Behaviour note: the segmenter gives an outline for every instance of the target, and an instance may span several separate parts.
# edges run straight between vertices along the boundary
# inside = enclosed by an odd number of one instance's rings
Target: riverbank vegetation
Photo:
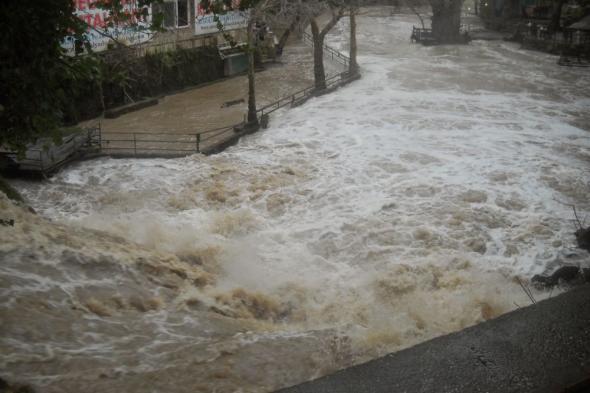
[[[26,0],[0,2],[0,34],[6,38],[0,48],[0,141],[0,145],[23,154],[28,143],[36,141],[40,136],[53,136],[56,141],[59,137],[59,129],[65,119],[64,108],[68,108],[73,91],[82,90],[82,84],[89,80],[101,84],[105,75],[100,72],[100,64],[93,52],[86,33],[90,28],[89,21],[84,21],[75,14],[75,2],[67,0],[48,0],[44,1]],[[103,9],[103,26],[91,28],[103,36],[112,35],[114,47],[124,46],[111,31],[121,24],[129,28],[160,30],[161,18],[155,15],[149,25],[139,22],[146,20],[148,9],[142,5],[148,5],[154,0],[143,0],[141,6],[129,11],[126,1],[97,1],[93,6]],[[67,37],[72,44],[70,48],[63,45]]]
[[[21,203],[25,203],[23,198],[18,191],[11,186],[1,177],[0,178],[0,192],[4,193],[8,198],[9,199],[15,202]]]

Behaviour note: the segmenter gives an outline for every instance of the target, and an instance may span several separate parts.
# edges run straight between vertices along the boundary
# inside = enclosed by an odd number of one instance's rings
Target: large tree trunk
[[[290,35],[295,29],[299,23],[300,21],[300,16],[296,15],[292,22],[289,26],[283,33],[280,38],[277,47],[278,52],[281,53],[284,47],[285,46]]]
[[[460,33],[461,8],[463,0],[430,0],[433,13],[432,22],[432,31],[434,39],[439,43],[443,44],[452,43],[459,43],[464,41]]]
[[[325,36],[338,22],[344,14],[345,8],[341,6],[336,13],[332,9],[332,16],[329,22],[328,22],[321,31],[317,22],[317,18],[311,18],[310,22],[311,26],[314,54],[314,82],[316,91],[321,91],[326,89],[326,84],[325,71],[323,61],[323,49]]]
[[[314,65],[314,76],[315,90],[320,91],[326,89],[325,71],[323,61],[323,55],[324,35],[320,33],[319,27],[317,23],[316,18],[311,18],[311,27],[313,43]]]
[[[255,80],[255,70],[254,53],[256,49],[255,44],[255,38],[253,30],[255,23],[255,19],[251,16],[248,22],[247,31],[247,36],[248,46],[247,50],[248,64],[248,107],[247,122],[252,126],[258,126],[258,120],[256,110]]]
[[[564,6],[566,2],[567,4],[567,0],[559,0],[555,9],[552,15],[551,20],[549,27],[552,32],[560,31],[561,29],[560,23],[563,5]]]
[[[351,7],[349,16],[350,20],[350,35],[349,72],[350,75],[355,75],[358,73],[357,52],[356,27],[356,16],[357,8]]]

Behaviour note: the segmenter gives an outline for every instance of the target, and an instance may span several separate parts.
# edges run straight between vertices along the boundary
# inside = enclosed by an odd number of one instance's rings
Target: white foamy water
[[[587,169],[590,161],[590,75],[586,70],[558,67],[554,56],[520,50],[513,43],[475,42],[468,46],[426,48],[408,43],[413,18],[374,10],[359,18],[359,57],[363,78],[345,88],[274,116],[268,129],[248,137],[222,154],[169,160],[98,159],[74,165],[43,183],[14,182],[36,210],[51,223],[2,203],[18,219],[15,229],[0,227],[0,254],[6,262],[0,267],[4,320],[1,340],[3,377],[40,386],[45,391],[191,391],[244,392],[267,391],[294,384],[480,322],[529,303],[514,277],[525,280],[564,261],[588,264],[588,255],[574,248],[572,204],[583,217],[589,210]],[[331,44],[345,49],[346,21],[330,36]]]

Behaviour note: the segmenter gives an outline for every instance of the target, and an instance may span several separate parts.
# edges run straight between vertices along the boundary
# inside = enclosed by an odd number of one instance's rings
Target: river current
[[[44,182],[13,181],[39,215],[34,215],[0,198],[1,214],[16,220],[15,227],[0,227],[0,377],[31,384],[43,392],[263,392],[289,386],[489,319],[531,303],[518,283],[564,263],[589,264],[588,254],[575,248],[572,204],[581,218],[590,213],[588,167],[590,163],[590,74],[587,70],[557,66],[555,56],[521,50],[514,43],[477,41],[465,46],[424,47],[408,43],[414,17],[390,14],[388,9],[366,9],[358,18],[358,39],[362,79],[334,92],[273,115],[269,128],[245,138],[221,154],[173,159],[98,159],[77,163]],[[328,38],[330,44],[346,51],[347,21],[342,21]],[[537,300],[552,295],[534,290]]]

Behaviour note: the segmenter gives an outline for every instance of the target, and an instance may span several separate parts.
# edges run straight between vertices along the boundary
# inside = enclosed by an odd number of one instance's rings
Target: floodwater
[[[590,212],[588,170],[590,159],[590,75],[586,70],[558,67],[554,56],[522,50],[506,42],[475,42],[467,46],[423,47],[408,43],[413,17],[373,8],[359,17],[358,37],[363,78],[332,94],[312,99],[303,106],[275,113],[268,129],[247,137],[220,155],[163,160],[100,159],[75,164],[46,182],[13,182],[40,215],[35,216],[0,199],[0,214],[16,220],[15,227],[0,227],[0,371],[1,378],[33,384],[42,392],[264,392],[291,385],[487,320],[530,302],[517,282],[566,262],[589,265],[589,255],[574,248],[572,204],[582,218]],[[347,25],[345,20],[329,38],[330,44],[345,49]],[[534,291],[538,300],[551,294]]]

